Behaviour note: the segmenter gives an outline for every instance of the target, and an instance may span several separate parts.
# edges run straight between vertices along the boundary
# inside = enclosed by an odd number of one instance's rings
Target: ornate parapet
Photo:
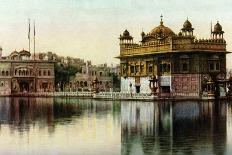
[[[157,52],[166,51],[170,51],[171,49],[170,43],[160,42],[149,42],[151,43],[139,44],[134,44],[122,45],[124,46],[121,50],[120,55],[123,56],[130,56],[151,54],[155,54]]]
[[[185,37],[181,36],[181,37],[174,36],[173,38],[168,38],[161,40],[157,40],[149,42],[137,44],[133,43],[124,44],[120,44],[121,49],[120,52],[120,56],[131,56],[142,55],[155,54],[159,52],[183,51],[218,51],[226,51],[226,43],[224,39],[200,39],[198,40],[193,37]]]
[[[226,44],[225,40],[221,39],[198,39],[200,40],[194,39],[179,39],[175,40],[172,46],[172,50],[195,50],[199,51],[201,50],[206,51],[204,50],[217,51],[226,51]]]

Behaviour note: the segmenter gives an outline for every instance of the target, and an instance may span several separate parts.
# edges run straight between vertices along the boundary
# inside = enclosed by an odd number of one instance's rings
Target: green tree
[[[71,65],[67,64],[69,65],[60,64],[56,63],[55,66],[55,83],[57,87],[58,83],[60,84],[62,90],[63,88],[62,86],[70,82],[70,79],[73,75],[74,77],[76,73],[81,71],[81,68],[76,66]]]

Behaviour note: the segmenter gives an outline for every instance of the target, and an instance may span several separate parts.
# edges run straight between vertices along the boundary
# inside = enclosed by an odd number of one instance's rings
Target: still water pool
[[[51,155],[73,155],[127,155],[160,154],[168,155],[169,154],[223,154],[232,155],[232,103],[218,102],[200,102],[194,101],[172,102],[158,102],[106,101],[101,101],[86,99],[64,98],[0,98],[0,154],[7,155],[11,154],[24,155],[28,154]]]

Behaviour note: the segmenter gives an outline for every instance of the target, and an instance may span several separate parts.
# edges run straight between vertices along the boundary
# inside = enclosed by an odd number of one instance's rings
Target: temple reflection
[[[121,128],[122,142],[121,150],[122,154],[173,154],[203,154],[210,151],[213,154],[223,154],[226,148],[226,138],[227,136],[226,127],[227,103],[221,103],[186,101],[184,102],[171,102],[153,103],[127,102],[121,103],[121,120],[122,124]]]

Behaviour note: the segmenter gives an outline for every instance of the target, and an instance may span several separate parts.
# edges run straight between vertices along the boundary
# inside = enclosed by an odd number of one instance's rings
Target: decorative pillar
[[[211,76],[208,82],[207,80],[207,87],[208,97],[210,97],[210,98],[214,97],[215,89],[214,82],[212,81]]]
[[[99,93],[99,82],[97,78],[97,76],[92,83],[93,88],[93,92],[94,94]]]
[[[157,90],[158,88],[158,78],[157,80],[156,76],[151,76],[149,80],[149,87],[151,90],[151,95],[154,96],[158,96]]]

